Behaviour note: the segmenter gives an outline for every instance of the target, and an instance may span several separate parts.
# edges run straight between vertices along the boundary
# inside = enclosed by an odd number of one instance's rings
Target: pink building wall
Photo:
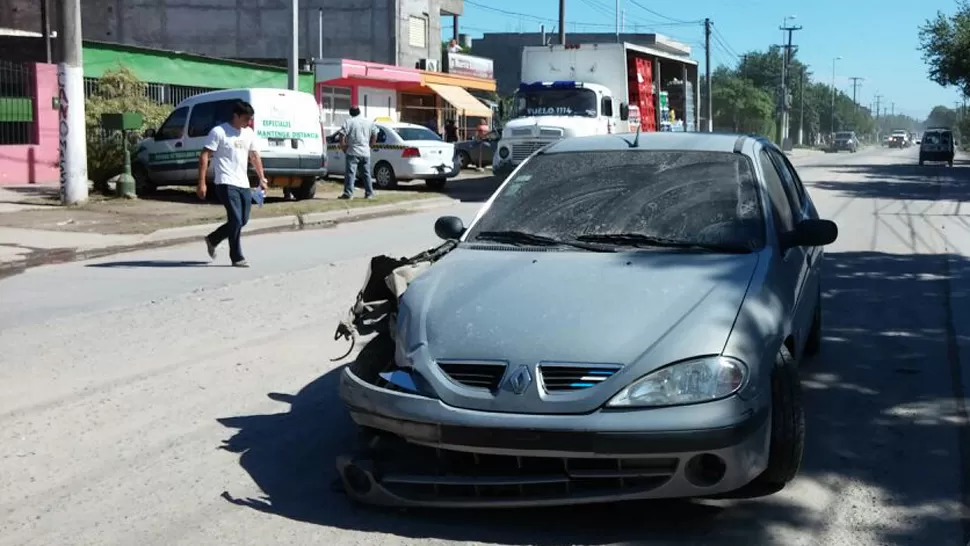
[[[34,70],[36,97],[34,104],[35,129],[37,137],[35,145],[0,145],[0,185],[46,184],[59,185],[59,113],[54,107],[53,99],[58,96],[57,74],[56,65],[37,63]]]

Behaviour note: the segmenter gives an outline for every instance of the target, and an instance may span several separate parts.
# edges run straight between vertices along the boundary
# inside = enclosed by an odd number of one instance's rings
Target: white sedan
[[[454,145],[443,141],[437,134],[425,127],[416,124],[383,122],[375,124],[378,130],[376,143],[371,152],[371,165],[374,187],[378,189],[389,189],[395,187],[398,181],[424,180],[429,188],[439,191],[443,189],[448,178],[452,178],[460,174],[460,163],[457,158]],[[339,146],[342,131],[338,131],[328,138],[328,173],[332,175],[344,175],[346,167],[346,155]]]

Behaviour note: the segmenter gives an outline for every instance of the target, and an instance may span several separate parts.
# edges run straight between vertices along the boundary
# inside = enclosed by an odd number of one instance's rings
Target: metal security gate
[[[35,103],[36,94],[34,83],[33,67],[29,64],[0,60],[0,146],[7,145],[17,145],[36,144],[37,134],[35,127]]]

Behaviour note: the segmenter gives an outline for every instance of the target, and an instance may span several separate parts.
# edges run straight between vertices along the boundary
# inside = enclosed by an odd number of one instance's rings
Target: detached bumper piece
[[[466,507],[506,507],[574,504],[635,498],[667,483],[677,471],[679,460],[672,457],[562,458],[482,454],[415,445],[392,435],[379,434],[366,451],[337,458],[337,467],[347,492],[352,498],[368,504],[393,506]]]

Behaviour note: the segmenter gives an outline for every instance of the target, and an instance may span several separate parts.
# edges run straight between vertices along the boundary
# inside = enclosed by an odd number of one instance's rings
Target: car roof
[[[414,128],[430,130],[428,127],[422,125],[410,123],[402,122],[376,122],[376,124],[385,127],[393,129],[406,128]]]
[[[728,133],[672,132],[640,132],[637,149],[646,150],[671,150],[725,152],[741,152],[747,142],[759,141],[765,144],[770,144],[761,137]],[[614,134],[576,137],[564,139],[556,142],[546,149],[543,153],[572,153],[590,151],[598,151],[625,150],[631,147],[629,143],[634,141],[637,137],[635,133]]]

